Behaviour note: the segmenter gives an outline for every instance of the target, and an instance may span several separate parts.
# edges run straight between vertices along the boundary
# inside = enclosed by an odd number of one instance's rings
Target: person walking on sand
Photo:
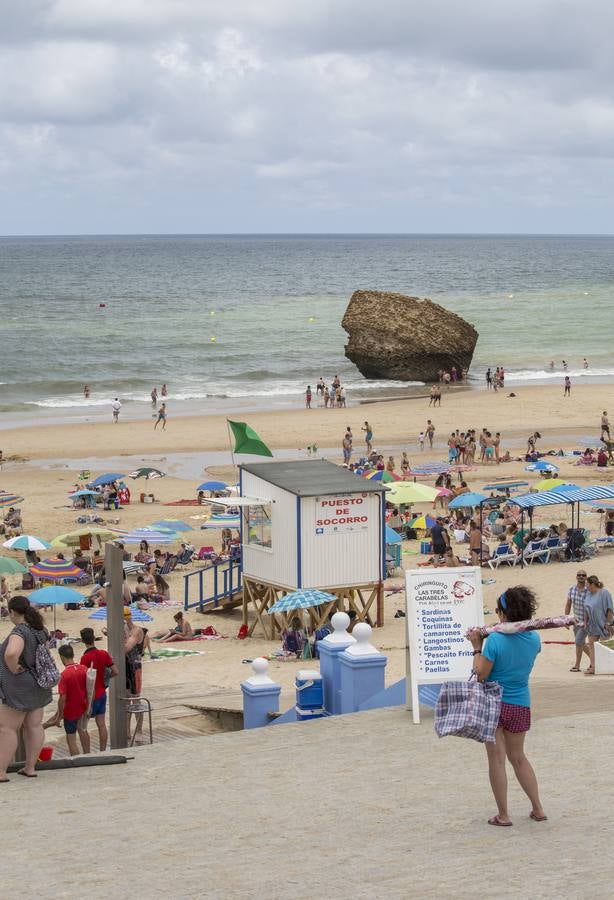
[[[569,376],[565,376],[564,383],[564,398],[566,395],[570,397],[571,393],[571,382]]]
[[[474,651],[475,660],[473,670],[479,681],[497,681],[502,687],[502,701],[500,717],[494,741],[485,744],[488,761],[489,777],[497,808],[497,814],[487,820],[490,825],[508,827],[513,826],[508,809],[506,758],[512,766],[517,780],[531,802],[530,819],[536,822],[546,821],[547,817],[541,803],[536,775],[524,751],[525,737],[531,726],[531,704],[528,682],[536,658],[541,649],[541,640],[536,630],[509,634],[493,632],[485,638],[475,635],[470,638]],[[496,609],[500,622],[517,622],[533,618],[537,606],[534,594],[523,585],[507,589],[498,599]]]
[[[349,466],[351,458],[353,446],[353,437],[350,426],[347,426],[346,432],[344,436],[342,441],[342,445],[344,464]]]
[[[158,412],[158,415],[154,426],[154,430],[156,430],[159,423],[162,422],[162,430],[165,430],[166,426],[167,418],[166,403],[162,403],[162,404]]]
[[[118,423],[121,408],[121,404],[117,397],[112,401],[112,413],[113,423]]]
[[[585,570],[581,569],[576,573],[576,583],[569,588],[565,608],[565,615],[573,614],[577,624],[573,626],[575,647],[575,662],[570,671],[579,673],[583,652],[589,657],[585,626],[585,602],[588,591],[587,584],[587,575]]]
[[[428,406],[434,406],[436,402],[437,392],[437,386],[433,384],[430,390],[430,395],[429,402]]]
[[[373,447],[372,448],[373,433],[372,429],[368,421],[365,421],[361,429],[365,434],[366,451],[368,455],[372,451]]]
[[[603,440],[605,434],[609,442],[610,438],[610,433],[608,413],[604,410],[601,417],[601,440]]]
[[[597,576],[592,575],[587,578],[587,594],[585,598],[584,615],[584,627],[588,640],[588,653],[590,662],[589,667],[585,671],[585,675],[595,675],[595,643],[611,636],[611,626],[614,619],[614,608],[611,594],[604,586]]]

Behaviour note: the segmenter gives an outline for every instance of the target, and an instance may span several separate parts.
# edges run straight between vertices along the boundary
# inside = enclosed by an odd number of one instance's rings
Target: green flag
[[[266,444],[262,441],[256,432],[246,423],[227,420],[230,428],[234,436],[235,442],[234,453],[238,453],[255,455],[272,457],[273,454]]]

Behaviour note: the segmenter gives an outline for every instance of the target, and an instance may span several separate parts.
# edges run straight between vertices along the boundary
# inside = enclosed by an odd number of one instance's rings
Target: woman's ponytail
[[[35,630],[41,630],[45,627],[43,618],[39,611],[31,604],[27,597],[23,596],[14,596],[8,603],[8,609],[24,617],[26,623]]]

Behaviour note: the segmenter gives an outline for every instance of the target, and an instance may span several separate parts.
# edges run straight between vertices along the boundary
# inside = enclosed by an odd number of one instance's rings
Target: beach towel
[[[152,662],[161,659],[168,659],[177,658],[194,655],[204,655],[204,651],[176,649],[178,650],[168,648],[156,648],[156,652],[151,658]]]
[[[527,631],[558,628],[577,624],[575,616],[569,616],[563,615],[555,617],[546,617],[538,618],[516,622],[501,622],[493,625],[485,626],[475,626],[468,629],[465,635],[469,640],[471,636],[487,637],[490,634],[496,632],[506,634],[512,634],[521,633]]]

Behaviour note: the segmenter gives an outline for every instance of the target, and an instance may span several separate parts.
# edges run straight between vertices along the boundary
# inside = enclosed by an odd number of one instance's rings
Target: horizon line
[[[191,238],[208,237],[234,238],[239,237],[274,237],[278,238],[313,237],[440,237],[554,237],[583,237],[604,238],[614,237],[614,232],[521,232],[517,231],[505,232],[485,232],[477,231],[455,232],[398,232],[378,231],[374,232],[350,231],[315,231],[279,232],[275,231],[245,232],[135,232],[86,232],[76,233],[66,232],[20,233],[1,234],[0,239],[43,238],[96,238],[139,237],[160,238],[183,237]]]

